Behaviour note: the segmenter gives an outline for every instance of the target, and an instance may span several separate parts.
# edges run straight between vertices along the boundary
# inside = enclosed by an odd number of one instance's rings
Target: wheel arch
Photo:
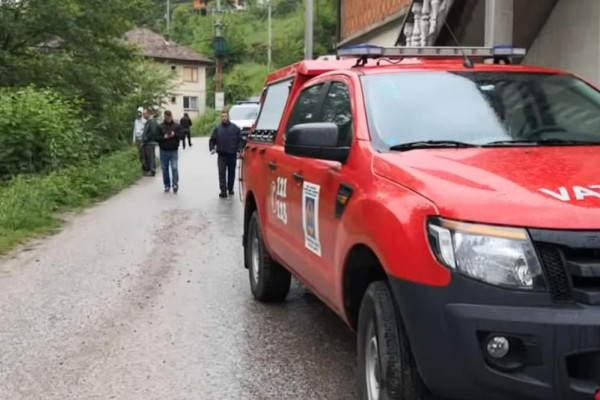
[[[246,248],[247,236],[248,228],[251,216],[255,211],[258,212],[258,208],[257,204],[256,199],[253,192],[249,191],[246,195],[244,206],[243,235],[242,240],[244,249]],[[244,266],[247,270],[249,267],[247,257],[244,257]]]
[[[367,244],[359,243],[351,247],[346,256],[343,264],[342,289],[344,311],[347,321],[353,329],[357,329],[359,313],[361,303],[369,285],[373,282],[387,279],[387,275],[379,257],[376,254]]]

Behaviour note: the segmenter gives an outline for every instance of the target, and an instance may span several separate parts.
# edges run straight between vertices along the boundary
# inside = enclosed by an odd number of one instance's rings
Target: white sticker
[[[277,181],[272,181],[271,188],[272,206],[272,211],[282,223],[287,225],[288,220],[287,215],[287,204],[286,200],[287,196],[287,178],[277,177]]]
[[[305,242],[305,247],[317,255],[321,257],[321,247],[319,235],[319,198],[320,186],[305,181],[303,186],[302,207],[303,223]]]

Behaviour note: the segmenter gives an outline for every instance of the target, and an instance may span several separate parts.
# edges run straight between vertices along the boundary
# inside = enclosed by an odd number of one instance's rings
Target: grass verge
[[[0,188],[0,254],[4,253],[22,241],[48,232],[60,226],[61,222],[57,214],[86,206],[110,196],[135,182],[141,176],[138,158],[135,149],[129,148],[104,157],[95,162],[68,168],[43,176],[18,176]]]

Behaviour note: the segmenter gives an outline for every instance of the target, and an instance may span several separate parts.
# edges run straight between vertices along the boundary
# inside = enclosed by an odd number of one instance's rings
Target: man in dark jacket
[[[191,130],[192,122],[188,114],[189,113],[184,113],[184,117],[180,120],[180,124],[182,136],[182,140],[183,148],[184,150],[186,147],[186,138],[187,138],[189,146],[192,147],[191,136]]]
[[[159,134],[159,130],[158,125],[150,109],[144,109],[144,117],[147,121],[144,127],[142,138],[142,145],[144,149],[146,170],[145,175],[148,176],[154,176],[156,167],[155,162],[155,151],[156,141]]]
[[[160,156],[164,187],[164,191],[169,192],[172,184],[174,193],[178,193],[178,183],[179,179],[178,168],[178,150],[180,141],[182,137],[180,127],[177,123],[174,122],[171,111],[167,110],[164,113],[164,122],[159,127],[160,134],[158,138],[158,142],[160,149]],[[169,172],[169,165],[172,173],[172,181]]]
[[[221,122],[213,131],[209,143],[209,150],[213,153],[218,153],[218,163],[220,191],[219,197],[223,198],[227,197],[227,190],[231,196],[234,194],[234,184],[237,154],[241,140],[242,140],[240,128],[230,122],[228,109],[223,109],[221,113]],[[226,181],[226,173],[227,175],[227,184]]]

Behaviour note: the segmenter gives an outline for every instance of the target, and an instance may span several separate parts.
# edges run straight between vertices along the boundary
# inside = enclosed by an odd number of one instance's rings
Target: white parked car
[[[259,104],[256,102],[239,102],[232,106],[229,112],[230,121],[235,124],[241,129],[244,140],[245,140],[253,124],[257,117],[259,109]]]

